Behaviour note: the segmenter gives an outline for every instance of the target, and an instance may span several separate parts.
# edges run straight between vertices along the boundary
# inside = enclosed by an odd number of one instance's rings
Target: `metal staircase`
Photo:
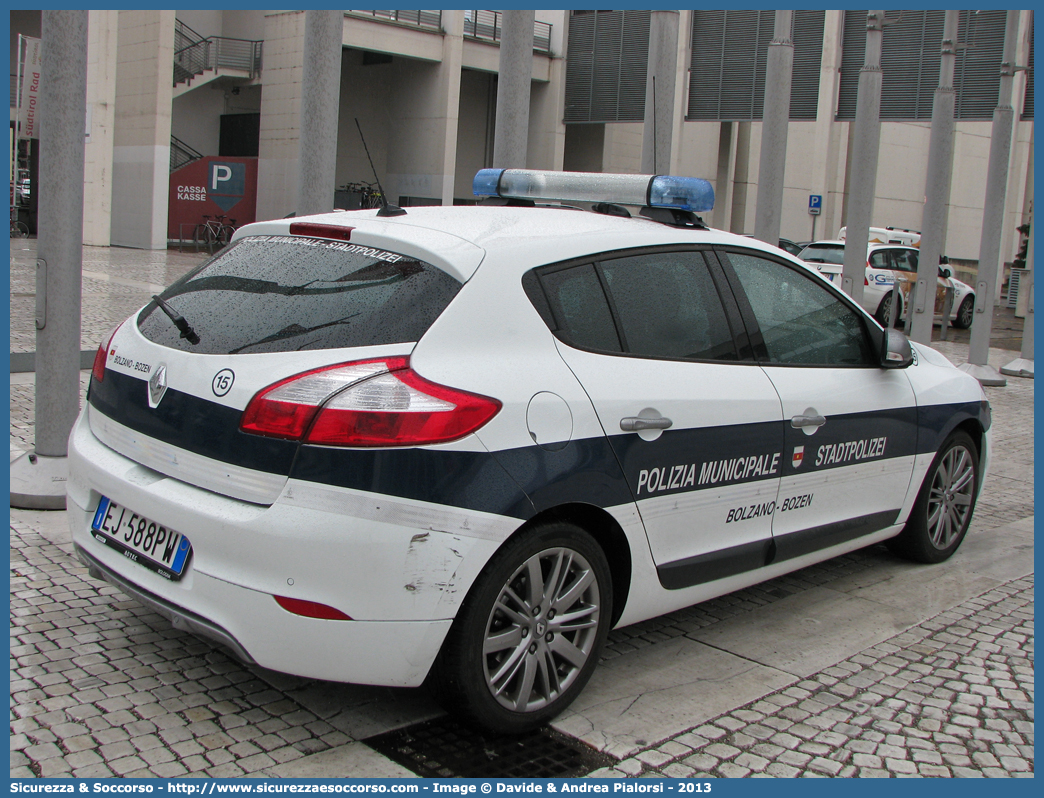
[[[170,172],[172,173],[178,169],[204,157],[202,153],[200,153],[189,145],[171,135],[170,154]]]
[[[220,77],[240,78],[244,83],[259,77],[261,67],[262,42],[218,36],[203,37],[178,19],[175,28],[175,50],[173,68],[173,83],[176,96]]]

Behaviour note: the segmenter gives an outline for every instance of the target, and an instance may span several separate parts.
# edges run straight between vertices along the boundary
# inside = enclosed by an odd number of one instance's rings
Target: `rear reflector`
[[[291,223],[289,230],[291,235],[348,241],[354,228],[345,226],[316,223],[300,222],[302,223]]]
[[[352,620],[352,618],[339,610],[324,604],[298,599],[280,596],[274,596],[277,603],[284,609],[294,614],[306,617],[328,620]]]
[[[472,433],[490,420],[503,406],[498,400],[432,383],[409,368],[408,358],[396,357],[342,364],[303,373],[276,383],[258,393],[247,406],[240,425],[243,432],[333,446],[370,447],[418,446],[453,441]]]

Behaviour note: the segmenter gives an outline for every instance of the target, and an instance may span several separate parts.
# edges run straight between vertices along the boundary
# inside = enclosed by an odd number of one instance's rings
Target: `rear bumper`
[[[137,586],[103,564],[77,544],[75,548],[77,556],[87,566],[90,576],[98,580],[107,582],[141,604],[148,607],[169,620],[174,628],[216,641],[230,650],[238,660],[247,664],[257,664],[254,659],[231,633],[214,623],[176,605],[171,602]]]
[[[68,514],[77,551],[91,571],[170,620],[176,627],[220,642],[241,659],[277,671],[318,679],[389,686],[421,685],[473,580],[517,521],[469,512],[458,522],[452,509],[414,502],[407,509],[391,498],[292,481],[272,506],[255,505],[198,488],[144,467],[106,447],[93,434],[84,414],[79,417],[69,441]],[[194,549],[181,581],[172,582],[138,565],[92,537],[90,525],[102,494],[156,522],[186,534]],[[341,610],[354,620],[324,620],[292,614],[275,601],[277,595],[325,604]]]

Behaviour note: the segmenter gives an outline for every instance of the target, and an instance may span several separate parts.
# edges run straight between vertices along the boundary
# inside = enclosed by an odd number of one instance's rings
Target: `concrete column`
[[[167,245],[173,54],[175,12],[164,10],[127,10],[119,12],[115,123],[113,145],[111,241],[113,245],[145,249],[165,249]]]
[[[1015,51],[1019,12],[1008,10],[997,107],[994,112],[987,175],[977,281],[975,286],[976,304],[970,340],[969,360],[959,368],[973,375],[984,385],[1006,385],[1006,379],[994,368],[988,365],[989,347],[1000,257],[1005,205],[1014,113],[1011,103]]]
[[[641,163],[641,174],[669,174],[674,130],[675,88],[677,67],[680,12],[675,10],[652,10],[650,14],[650,25],[646,92]]]
[[[737,165],[738,133],[739,123],[729,121],[723,121],[719,123],[719,129],[715,185],[715,207],[712,213],[712,227],[723,230],[732,230],[732,213],[734,190],[734,177]]]
[[[1031,218],[1031,225],[1027,248],[1026,265],[1027,271],[1023,277],[1023,282],[1020,286],[1020,305],[1023,294],[1027,294],[1026,310],[1024,319],[1023,338],[1021,356],[1005,365],[1000,369],[1001,373],[1009,376],[1034,377],[1034,235]]]
[[[91,10],[89,14],[87,64],[87,113],[88,135],[85,148],[85,195],[91,198],[84,206],[83,241],[85,245],[108,246],[111,241],[114,137],[117,69],[117,46],[119,27],[119,12],[115,10]]]
[[[762,133],[754,237],[775,246],[779,243],[788,133],[794,48],[791,36],[794,12],[790,10],[775,10],[774,36],[768,48],[764,93]]]
[[[527,147],[527,163],[534,169],[562,170],[565,150],[566,126],[563,121],[565,112],[565,82],[567,58],[566,48],[569,11],[544,12],[545,21],[552,22],[551,59],[547,82],[534,80],[531,89],[529,141]],[[534,55],[535,62],[544,56]]]
[[[464,11],[444,11],[442,15],[443,30],[441,60],[437,62],[423,62],[407,59],[396,59],[395,67],[396,92],[389,99],[389,119],[395,120],[388,137],[387,182],[382,181],[391,201],[397,204],[399,196],[419,197],[447,205],[453,204],[458,122],[460,113],[461,67],[463,59]],[[459,192],[464,196],[470,195],[470,184]]]
[[[258,221],[285,217],[296,210],[297,196],[297,176],[299,171],[302,79],[304,54],[304,33],[305,11],[271,12],[265,17],[263,78],[259,137],[258,188],[256,217]]]
[[[687,95],[689,66],[691,62],[691,36],[694,10],[684,9],[679,12],[677,52],[675,61],[674,90],[674,101],[672,111],[672,143],[670,161],[666,170],[670,174],[686,174],[683,146],[686,114],[688,105]],[[708,171],[700,176],[710,176]]]
[[[865,275],[867,247],[875,197],[880,135],[880,105],[883,76],[880,65],[883,40],[884,10],[870,10],[867,17],[867,32],[864,64],[859,77],[852,161],[849,171],[851,190],[849,197],[845,253],[841,288],[857,302],[862,300]]]
[[[947,208],[950,192],[955,122],[954,118],[955,98],[953,82],[960,11],[947,10],[945,16],[941,54],[939,84],[934,96],[931,133],[930,137],[920,253],[916,285],[912,294],[912,308],[907,308],[907,318],[911,320],[911,339],[930,346],[936,293],[938,262],[944,251]]]
[[[84,153],[88,28],[87,10],[44,11],[42,17],[42,61],[40,111],[40,158],[36,334],[35,449],[11,464],[11,504],[16,507],[59,509],[65,506],[65,483],[67,479],[67,440],[79,410],[80,340]]]
[[[533,57],[533,35],[535,14],[533,10],[507,10],[502,12],[502,34],[501,38],[493,162],[494,168],[526,168],[529,130],[529,118]]]
[[[305,12],[299,151],[296,215],[301,216],[332,211],[334,204],[340,81],[344,14],[342,10],[310,10]]]
[[[814,128],[813,156],[810,160],[810,193],[823,196],[822,213],[818,216],[809,216],[809,232],[801,238],[818,239],[833,238],[841,224],[844,193],[842,155],[846,150],[842,146],[842,132],[848,124],[835,122],[842,53],[843,27],[843,12],[828,9],[825,13],[816,121]]]
[[[439,91],[437,96],[439,103],[439,114],[442,118],[441,133],[439,137],[437,177],[442,206],[453,206],[455,191],[456,149],[459,128],[461,72],[463,60],[463,44],[464,12],[459,10],[442,10],[442,17],[444,33],[442,63],[439,69]],[[469,187],[463,187],[462,193],[469,196],[472,192]],[[530,28],[532,39],[532,24]]]

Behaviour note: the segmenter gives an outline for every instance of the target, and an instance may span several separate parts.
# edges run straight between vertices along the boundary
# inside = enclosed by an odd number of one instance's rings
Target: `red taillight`
[[[106,364],[110,346],[113,339],[123,323],[116,326],[100,345],[95,356],[92,368],[92,379],[98,382],[103,381],[104,377]]]
[[[240,428],[246,432],[322,445],[367,447],[418,446],[453,441],[470,434],[489,421],[502,407],[497,400],[429,382],[410,369],[408,358],[396,357],[343,364],[307,372],[276,383],[255,395],[244,412]]]
[[[289,231],[291,235],[349,241],[353,227],[317,223],[302,222],[290,224]]]
[[[352,618],[339,610],[324,604],[298,599],[280,596],[274,596],[277,603],[284,609],[294,614],[306,617],[328,620],[352,620]]]

